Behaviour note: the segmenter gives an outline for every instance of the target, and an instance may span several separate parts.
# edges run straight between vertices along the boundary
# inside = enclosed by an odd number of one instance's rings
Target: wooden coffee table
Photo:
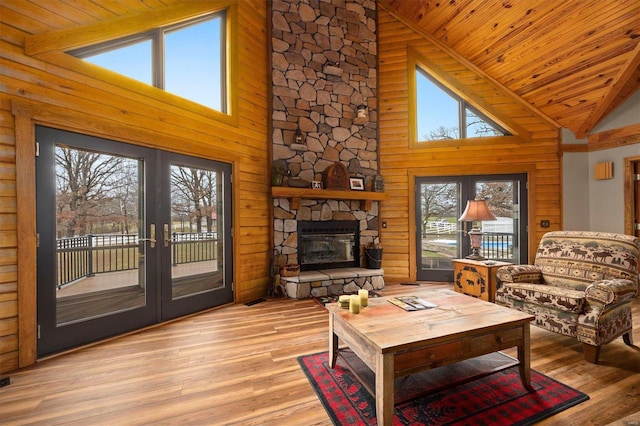
[[[388,301],[391,297],[369,298],[369,305],[358,314],[353,314],[335,304],[326,305],[330,313],[329,332],[329,358],[331,368],[335,366],[339,350],[339,340],[348,347],[375,373],[376,411],[379,425],[391,425],[394,414],[394,379],[511,347],[517,347],[520,374],[523,385],[530,389],[530,340],[529,323],[534,317],[524,313],[447,290],[407,292],[439,306],[435,308],[417,311],[406,311]]]

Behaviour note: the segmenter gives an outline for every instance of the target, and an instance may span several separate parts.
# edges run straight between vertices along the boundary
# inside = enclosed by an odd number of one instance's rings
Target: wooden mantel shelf
[[[324,199],[347,200],[355,200],[364,201],[363,210],[370,210],[372,201],[382,201],[387,199],[386,193],[366,191],[335,190],[285,187],[272,187],[272,198],[289,198],[291,209],[298,209],[300,204],[300,199]]]

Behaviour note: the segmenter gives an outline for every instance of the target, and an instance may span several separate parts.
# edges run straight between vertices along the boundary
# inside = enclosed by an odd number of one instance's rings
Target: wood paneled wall
[[[380,165],[389,199],[382,203],[380,221],[387,221],[387,228],[382,230],[381,238],[385,252],[383,263],[386,279],[397,280],[416,279],[414,193],[416,176],[434,176],[505,173],[527,173],[529,184],[529,248],[530,258],[543,232],[561,228],[561,159],[559,151],[560,131],[556,126],[536,115],[524,102],[495,83],[481,72],[419,30],[399,20],[382,6],[378,13],[379,104],[379,131]],[[412,55],[422,59],[445,85],[453,87],[469,101],[482,108],[489,108],[489,115],[515,129],[514,136],[428,143],[427,147],[412,147],[409,130],[411,108],[410,102],[409,65]],[[551,220],[551,228],[541,229],[538,225],[541,219]]]
[[[225,119],[201,106],[164,92],[99,69],[56,50],[32,55],[25,53],[25,41],[47,42],[47,34],[57,37],[60,33],[121,18],[115,9],[109,11],[97,3],[86,4],[84,11],[59,2],[8,0],[0,5],[0,230],[0,374],[35,362],[35,240],[33,219],[26,216],[35,211],[35,188],[31,188],[34,161],[19,162],[16,158],[25,158],[32,150],[34,124],[40,124],[90,134],[121,141],[228,162],[233,164],[234,242],[234,277],[236,302],[248,301],[264,295],[267,283],[269,256],[269,209],[271,205],[268,182],[268,133],[267,2],[230,0],[222,1],[175,2],[166,1],[175,17],[183,6],[187,17],[197,7],[230,7],[235,21],[232,40],[235,84],[232,94],[236,101],[232,119]],[[125,15],[139,9],[141,25],[167,8],[160,2],[139,2],[135,0],[123,0],[117,7]],[[20,212],[24,217],[16,217],[19,196]],[[20,192],[20,185],[26,186],[26,191]],[[23,177],[16,186],[16,176]]]

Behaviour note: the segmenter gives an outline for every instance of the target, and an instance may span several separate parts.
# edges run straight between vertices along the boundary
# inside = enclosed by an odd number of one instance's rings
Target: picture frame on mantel
[[[350,189],[356,191],[365,191],[364,180],[363,178],[359,178],[355,177],[357,178],[350,178],[349,181],[350,185]]]

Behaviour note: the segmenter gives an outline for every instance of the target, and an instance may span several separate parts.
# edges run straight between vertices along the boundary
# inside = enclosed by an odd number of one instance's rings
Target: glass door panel
[[[222,240],[218,241],[218,235],[224,235],[222,215],[219,211],[223,204],[217,195],[221,193],[221,187],[218,183],[222,178],[222,174],[214,170],[208,170],[177,165],[171,165],[171,222],[170,229],[172,298],[176,299],[223,287],[224,281],[223,253],[218,250],[222,245]]]
[[[520,186],[518,180],[508,179],[504,180],[492,179],[490,180],[480,180],[475,183],[475,195],[477,199],[484,199],[492,214],[496,217],[496,221],[482,221],[480,227],[483,233],[481,252],[484,257],[488,259],[514,263],[520,263],[520,245],[521,237],[519,204],[520,194]]]
[[[419,231],[418,246],[418,276],[428,276],[432,280],[446,280],[446,277],[453,268],[451,260],[458,257],[460,240],[459,225],[458,219],[460,210],[459,203],[461,196],[461,183],[453,181],[445,181],[432,180],[421,182],[417,185],[418,189],[417,193],[419,198],[419,210],[417,227]]]
[[[161,162],[166,171],[162,183],[168,189],[167,196],[160,205],[159,219],[163,226],[162,258],[171,260],[162,263],[163,276],[169,277],[163,281],[162,296],[163,304],[162,315],[164,320],[187,314],[194,310],[198,311],[232,301],[231,268],[227,266],[225,260],[231,258],[231,221],[226,219],[231,217],[230,188],[230,178],[231,168],[228,164],[163,152]]]
[[[156,269],[150,268],[149,258],[154,249],[151,233],[153,222],[148,220],[155,202],[154,193],[145,189],[154,185],[148,174],[149,166],[153,161],[151,150],[80,134],[36,126],[36,139],[39,145],[39,154],[36,160],[36,219],[39,242],[37,249],[37,294],[38,356],[46,355],[153,324],[157,315],[155,311],[157,288],[149,284],[157,281]]]
[[[60,325],[89,319],[146,305],[146,275],[144,267],[146,244],[141,234],[144,230],[144,206],[139,195],[144,193],[143,164],[140,160],[67,146],[55,145],[56,191],[55,195],[56,229],[56,324]]]

